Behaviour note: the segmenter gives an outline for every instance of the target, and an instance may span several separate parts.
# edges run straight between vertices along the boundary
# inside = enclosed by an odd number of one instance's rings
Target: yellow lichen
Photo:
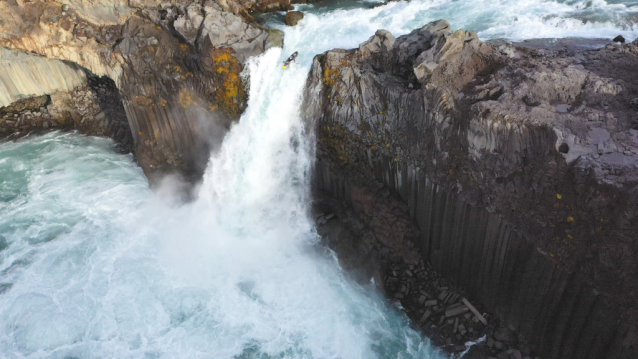
[[[150,105],[154,102],[152,100],[147,97],[142,95],[139,95],[134,97],[132,102],[140,106],[152,106]]]
[[[227,98],[234,98],[238,96],[239,92],[239,80],[238,76],[234,73],[228,73],[227,79],[224,83],[225,90],[225,94]]]
[[[182,44],[181,43],[180,48],[183,51],[187,51],[189,50],[189,46],[186,44]]]
[[[179,101],[178,101],[181,106],[185,108],[191,106],[194,102],[192,95],[189,91],[182,91],[181,93],[180,91]]]
[[[237,59],[232,54],[234,53],[232,49],[217,49],[212,52],[211,56],[215,65],[211,70],[217,74],[217,79],[223,86],[216,91],[215,96],[217,105],[235,115],[239,115],[241,111],[240,107],[243,102],[242,100],[245,96],[245,91],[243,83],[239,75],[241,71],[241,67]]]
[[[575,218],[572,216],[568,216],[567,218],[567,222],[570,223],[575,223]]]
[[[562,195],[560,194],[556,194],[556,198],[559,200],[563,199],[562,198]]]
[[[232,63],[234,58],[229,52],[224,52],[217,56],[214,56],[213,58],[216,64],[218,64],[222,62],[222,61],[230,63]]]
[[[337,79],[341,77],[341,72],[337,69],[334,70],[329,68],[324,69],[323,83],[329,86],[334,86],[336,82]]]

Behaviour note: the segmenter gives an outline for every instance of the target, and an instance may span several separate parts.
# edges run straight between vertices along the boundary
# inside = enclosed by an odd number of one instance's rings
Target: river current
[[[246,112],[225,138],[220,150],[212,154],[195,202],[181,205],[173,194],[174,181],[168,180],[154,192],[130,155],[117,154],[111,140],[57,132],[0,143],[0,358],[364,358],[442,358],[423,336],[412,330],[406,317],[377,293],[373,282],[364,287],[347,279],[333,254],[321,248],[309,214],[309,184],[313,147],[299,117],[303,88],[314,55],[330,49],[355,47],[383,27],[398,36],[439,18],[448,19],[454,28],[476,30],[482,39],[505,38],[517,40],[541,37],[612,37],[621,34],[630,41],[638,37],[638,2],[614,1],[415,0],[379,6],[377,2],[336,1],[325,4],[299,6],[307,15],[295,28],[282,26],[279,15],[263,17],[267,24],[285,31],[285,49],[273,49],[249,61],[246,72],[250,79],[250,97]],[[294,50],[301,54],[290,69],[281,70],[281,62]]]

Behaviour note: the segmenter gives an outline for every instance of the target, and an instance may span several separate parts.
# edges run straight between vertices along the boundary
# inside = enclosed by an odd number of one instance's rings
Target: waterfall
[[[309,181],[314,149],[300,116],[303,88],[314,55],[336,47],[353,48],[383,27],[398,36],[438,18],[448,18],[454,27],[477,30],[482,38],[506,37],[520,39],[535,36],[563,36],[608,37],[621,33],[630,40],[636,37],[635,25],[622,16],[638,11],[634,5],[593,1],[605,16],[595,23],[578,20],[587,10],[584,2],[565,2],[503,1],[496,4],[485,1],[416,0],[375,7],[358,5],[343,10],[327,7],[300,6],[307,14],[297,27],[284,27],[273,18],[265,17],[269,25],[285,30],[285,49],[273,49],[249,61],[245,71],[251,82],[248,109],[226,136],[220,150],[212,154],[195,202],[179,206],[169,201],[170,183],[154,194],[131,157],[116,154],[109,140],[56,132],[0,145],[0,358],[440,358],[427,339],[412,329],[404,315],[381,298],[374,288],[352,283],[339,267],[334,255],[320,246],[309,213]],[[282,69],[281,64],[295,50],[300,54],[292,68]]]

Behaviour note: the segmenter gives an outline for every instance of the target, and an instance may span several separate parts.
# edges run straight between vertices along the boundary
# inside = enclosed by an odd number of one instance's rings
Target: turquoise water
[[[315,239],[307,223],[280,226],[259,224],[268,204],[258,204],[262,196],[252,193],[252,205],[258,207],[249,220],[245,217],[250,210],[238,205],[221,206],[208,203],[214,195],[202,192],[202,200],[188,206],[175,206],[166,196],[168,186],[153,194],[143,174],[130,157],[118,154],[111,140],[59,132],[0,144],[0,227],[2,241],[0,259],[0,358],[338,358],[434,358],[427,341],[409,328],[406,319],[396,311],[388,308],[372,289],[358,286],[344,278],[332,256],[314,247]],[[249,201],[232,186],[229,182],[217,189],[239,201]],[[271,53],[268,64],[278,66],[279,54]],[[301,213],[287,215],[281,211],[276,213],[284,222]]]

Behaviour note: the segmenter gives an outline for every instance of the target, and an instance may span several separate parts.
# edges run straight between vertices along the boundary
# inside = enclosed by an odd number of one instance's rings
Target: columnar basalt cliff
[[[279,6],[290,7],[289,2],[275,1],[268,2],[272,9],[264,3],[245,1],[162,1],[74,0],[54,1],[50,0],[12,1],[0,2],[0,46],[18,50],[25,50],[54,59],[64,60],[87,70],[91,76],[105,76],[113,81],[120,93],[139,162],[151,179],[162,174],[176,172],[191,180],[196,180],[203,171],[211,148],[218,144],[232,121],[238,119],[246,105],[246,80],[239,75],[247,58],[261,53],[270,47],[283,45],[283,34],[279,31],[267,29],[251,22],[250,10],[273,10]],[[34,92],[17,94],[22,100],[39,94]]]
[[[33,131],[44,131],[48,129],[76,129],[88,135],[108,136],[114,139],[122,152],[131,152],[133,148],[133,139],[119,93],[113,82],[105,77],[92,76],[79,66],[58,60],[53,60],[20,51],[0,49],[0,66],[3,70],[0,74],[0,136],[21,136]]]
[[[555,51],[481,42],[475,33],[461,30],[453,32],[443,19],[398,38],[383,29],[357,49],[330,51],[315,58],[306,89],[306,115],[317,135],[316,187],[349,204],[365,219],[356,229],[368,247],[377,248],[383,260],[406,260],[404,252],[414,245],[433,268],[497,314],[530,343],[535,351],[549,358],[638,358],[638,271],[638,44],[610,45],[601,49]],[[386,187],[407,205],[408,210],[382,214],[377,210],[384,202]],[[404,231],[404,217],[418,224],[419,233],[410,235]]]

